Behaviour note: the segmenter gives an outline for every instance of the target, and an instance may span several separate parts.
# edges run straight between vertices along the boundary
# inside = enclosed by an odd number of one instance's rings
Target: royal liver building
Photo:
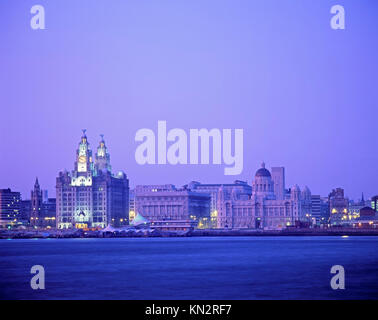
[[[76,159],[73,172],[60,172],[56,182],[56,192],[57,228],[82,228],[105,227],[109,224],[116,226],[124,225],[128,223],[129,199],[129,182],[126,176],[123,172],[112,174],[110,163],[110,157],[102,135],[93,160],[92,153],[84,129],[76,154]]]

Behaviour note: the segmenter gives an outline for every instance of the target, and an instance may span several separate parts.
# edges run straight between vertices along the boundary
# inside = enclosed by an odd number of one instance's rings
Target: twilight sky
[[[263,160],[267,166],[285,166],[287,187],[296,183],[301,187],[308,185],[313,194],[327,195],[332,188],[343,187],[349,197],[358,199],[363,191],[366,198],[378,194],[378,1],[374,0],[181,0],[79,0],[1,0],[0,5],[0,132],[1,140],[0,163],[0,188],[10,187],[21,192],[27,199],[37,175],[42,187],[55,196],[55,178],[61,169],[72,170],[82,128],[86,128],[93,151],[98,145],[99,134],[103,133],[110,151],[113,170],[125,170],[132,185],[173,183],[179,186],[194,180],[210,183],[227,183],[239,178],[250,181]],[[138,144],[133,139],[139,128],[150,128],[157,132],[157,120],[166,120],[168,129],[213,128],[244,128],[244,170],[240,176],[224,176],[222,165],[157,165],[139,166],[133,157]],[[36,4],[44,5],[46,12],[46,30],[31,30],[30,25],[30,8]],[[346,13],[346,30],[330,29],[330,7],[336,4],[344,5]]]

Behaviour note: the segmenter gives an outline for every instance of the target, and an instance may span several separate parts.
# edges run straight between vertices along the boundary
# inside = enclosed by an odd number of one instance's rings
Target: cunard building
[[[64,171],[59,173],[56,182],[56,192],[57,228],[82,228],[105,227],[109,224],[116,227],[128,223],[129,199],[129,182],[125,173],[121,172],[113,175],[110,164],[110,157],[102,135],[96,152],[93,158],[85,131],[84,129],[76,154],[76,160],[74,164],[74,170],[71,172]]]

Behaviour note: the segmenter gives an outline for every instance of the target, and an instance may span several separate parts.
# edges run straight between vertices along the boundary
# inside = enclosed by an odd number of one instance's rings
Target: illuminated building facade
[[[173,185],[145,185],[135,187],[135,202],[136,212],[146,218],[153,223],[157,221],[169,220],[171,224],[174,221],[180,221],[195,222],[197,227],[202,228],[207,227],[210,222],[210,196],[209,194],[192,191],[186,188],[178,189]]]
[[[36,178],[34,188],[31,192],[31,196],[29,212],[29,219],[30,226],[34,227],[51,228],[56,226],[56,198],[48,198],[48,194],[47,190],[41,190],[39,183],[38,178]]]
[[[36,178],[34,188],[31,192],[31,202],[30,221],[30,225],[35,227],[40,225],[43,219],[42,204],[42,191],[40,188],[39,181],[38,183],[38,178]]]
[[[319,195],[311,195],[311,210],[312,218],[315,219],[315,223],[318,225],[323,224],[328,224],[329,220],[329,207],[328,198],[326,197],[322,197]]]
[[[349,202],[349,201],[344,195],[344,189],[340,188],[336,188],[329,194],[330,218],[330,224],[333,225],[338,225],[342,223],[344,221],[348,220]]]
[[[9,189],[0,189],[0,227],[10,227],[14,225],[17,225],[19,221],[21,216],[20,211],[21,213],[21,196],[20,192],[15,192],[8,188]]]
[[[136,218],[135,200],[135,190],[133,189],[132,188],[129,192],[129,223],[134,220],[135,216]]]
[[[262,228],[279,229],[294,225],[300,222],[312,222],[312,199],[310,190],[306,187],[301,191],[297,185],[287,191],[285,187],[285,171],[283,167],[276,167],[272,168],[273,175],[263,165],[256,173],[251,186],[245,181],[236,181],[232,184],[204,184],[194,181],[186,185],[181,189],[176,189],[174,185],[160,185],[138,186],[135,190],[135,202],[136,212],[152,221],[168,219],[194,219],[198,221],[197,228]]]
[[[128,224],[129,202],[129,181],[124,173],[120,171],[117,175],[112,174],[110,163],[110,157],[102,135],[94,159],[88,142],[85,130],[83,130],[83,134],[76,153],[76,160],[74,164],[74,170],[71,172],[64,171],[59,173],[56,182],[56,186],[57,228],[94,228],[99,227],[103,228],[110,224],[115,227]]]
[[[371,198],[371,205],[372,209],[376,211],[377,213],[378,211],[378,195]]]
[[[218,193],[218,228],[254,228],[279,229],[294,225],[300,221],[308,221],[311,217],[311,192],[306,186],[302,192],[297,185],[287,191],[285,188],[285,173],[283,167],[272,168],[273,176],[263,163],[260,169],[258,169],[252,183],[252,194],[248,195],[235,188],[230,191],[220,186]]]
[[[244,181],[237,180],[232,184],[203,184],[199,182],[193,181],[183,187],[193,191],[210,195],[211,198],[210,203],[211,222],[210,225],[211,228],[216,228],[221,227],[221,221],[218,216],[218,212],[219,210],[218,206],[219,204],[218,200],[219,190],[222,187],[225,192],[231,192],[236,189],[238,193],[245,196],[245,197],[249,197],[252,193],[252,187],[248,183]]]

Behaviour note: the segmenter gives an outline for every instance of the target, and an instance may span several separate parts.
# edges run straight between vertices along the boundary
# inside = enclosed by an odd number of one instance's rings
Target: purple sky
[[[131,185],[170,183],[181,185],[193,180],[211,183],[226,183],[238,179],[251,180],[263,159],[267,166],[285,166],[287,185],[308,185],[313,194],[327,195],[332,188],[342,186],[349,197],[358,199],[363,191],[367,198],[378,193],[378,51],[378,1],[374,0],[274,0],[187,0],[131,1],[89,0],[39,1],[1,0],[0,5],[0,95],[1,117],[0,188],[10,187],[23,193],[26,199],[37,175],[43,188],[55,194],[55,178],[61,169],[72,170],[82,128],[88,128],[87,134],[93,150],[97,147],[100,132],[105,134],[113,168],[127,172]],[[244,128],[244,172],[239,176],[223,176],[223,166],[173,166],[169,165],[139,166],[134,159],[136,131],[141,128],[157,129],[157,120],[166,120],[169,128]],[[44,4],[46,12],[46,30],[33,31],[30,27],[30,7],[35,4]],[[344,5],[346,13],[346,31],[330,29],[330,7],[336,4]]]

